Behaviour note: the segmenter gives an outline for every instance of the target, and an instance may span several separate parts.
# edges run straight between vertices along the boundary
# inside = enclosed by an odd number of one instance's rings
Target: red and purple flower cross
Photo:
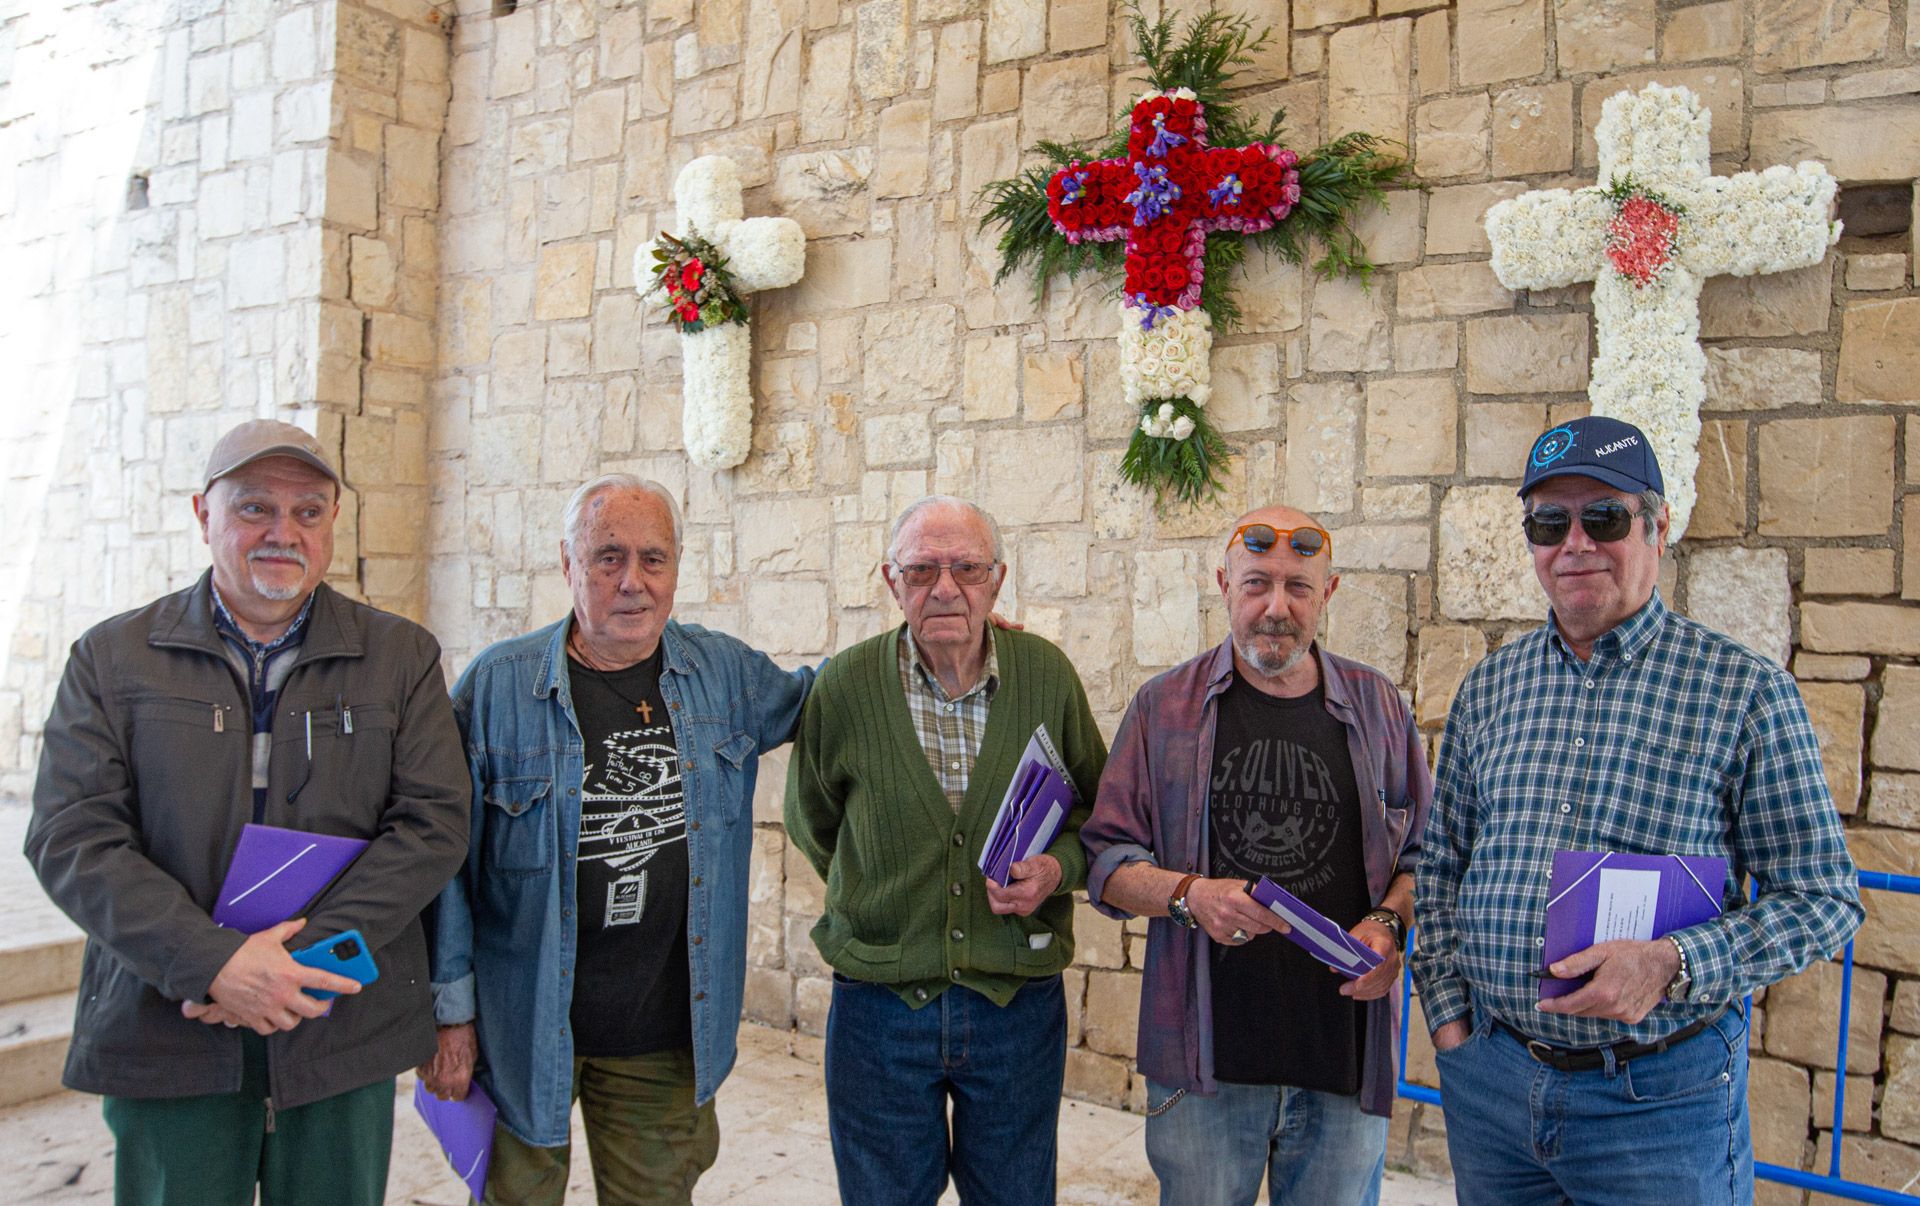
[[[1262,142],[1231,148],[1207,147],[1204,106],[1189,98],[1155,95],[1142,99],[1133,109],[1127,157],[1072,164],[1054,174],[1048,184],[1049,212],[1057,229],[1069,242],[1126,240],[1126,303],[1146,311],[1148,325],[1166,309],[1194,309],[1200,298],[1206,235],[1214,231],[1257,232],[1286,218],[1301,198],[1297,153]]]

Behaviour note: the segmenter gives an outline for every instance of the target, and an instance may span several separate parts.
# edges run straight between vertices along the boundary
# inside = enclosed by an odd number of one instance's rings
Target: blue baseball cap
[[[1576,475],[1589,477],[1621,490],[1636,493],[1651,490],[1665,494],[1663,477],[1650,441],[1638,427],[1617,419],[1594,415],[1573,420],[1548,430],[1535,441],[1529,453],[1522,484],[1517,493],[1523,498],[1541,482],[1556,477]]]

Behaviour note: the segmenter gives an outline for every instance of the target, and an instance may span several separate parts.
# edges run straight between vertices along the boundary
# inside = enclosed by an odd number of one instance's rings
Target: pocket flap
[[[756,751],[756,743],[748,733],[737,732],[714,747],[714,752],[732,766],[736,768],[741,767],[746,759]]]
[[[500,809],[511,816],[519,816],[538,803],[550,793],[551,781],[542,777],[521,779],[500,780],[488,784],[484,792],[484,800],[487,805]]]

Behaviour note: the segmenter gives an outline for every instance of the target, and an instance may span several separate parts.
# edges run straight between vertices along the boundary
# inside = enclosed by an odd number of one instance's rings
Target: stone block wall
[[[32,404],[0,403],[4,495],[23,535],[0,551],[0,796],[23,797],[64,645],[87,624],[189,579],[205,564],[185,506],[209,440],[238,416],[294,416],[340,451],[351,483],[333,580],[430,623],[456,672],[484,645],[564,614],[557,550],[562,503],[584,477],[618,468],[654,475],[682,493],[689,523],[678,610],[798,663],[898,622],[875,572],[891,515],[928,489],[972,495],[1006,524],[1012,565],[1002,608],[1069,650],[1109,733],[1139,684],[1225,635],[1213,572],[1229,517],[1253,503],[1284,499],[1325,517],[1344,573],[1324,639],[1397,677],[1431,735],[1470,665],[1544,614],[1518,532],[1512,485],[1532,435],[1583,408],[1594,334],[1586,288],[1511,294],[1492,277],[1480,216],[1498,198],[1593,179],[1593,126],[1605,96],[1650,80],[1690,86],[1712,107],[1717,172],[1820,157],[1840,176],[1851,232],[1823,265],[1775,277],[1713,280],[1702,301],[1709,376],[1698,509],[1662,580],[1669,601],[1793,668],[1819,727],[1830,780],[1862,867],[1920,871],[1920,483],[1909,460],[1920,378],[1914,178],[1920,167],[1920,27],[1906,0],[1308,0],[1243,6],[1278,35],[1243,78],[1249,107],[1288,110],[1287,141],[1301,150],[1355,127],[1404,140],[1419,180],[1361,225],[1379,269],[1369,288],[1257,259],[1240,270],[1245,323],[1217,341],[1213,412],[1238,449],[1220,505],[1159,514],[1117,475],[1133,417],[1118,397],[1115,311],[1100,285],[991,283],[998,256],[977,226],[979,186],[1017,170],[1036,138],[1096,138],[1137,91],[1129,35],[1109,6],[1075,0],[356,0],[74,3],[0,15],[0,230],[21,320],[0,327],[0,350]],[[1850,1067],[1831,1066],[1840,976],[1823,966],[1772,991],[1755,1012],[1753,1099],[1761,1158],[1808,1167],[1832,1145],[1831,1099],[1846,1084],[1841,1142],[1854,1175],[1899,1186],[1920,1170],[1919,903],[1881,894],[1858,944]],[[708,152],[739,164],[750,213],[793,215],[809,233],[807,278],[755,301],[755,454],[735,472],[693,471],[681,455],[678,339],[633,292],[632,253],[673,219],[673,174]],[[784,757],[774,755],[757,798],[749,1012],[755,1022],[819,1033],[829,984],[808,936],[821,888],[778,827]],[[1131,1063],[1143,931],[1079,908],[1068,1091],[1137,1108],[1145,1094]],[[1396,1159],[1444,1161],[1437,1111],[1400,1110]],[[1431,1055],[1415,1042],[1415,1078],[1431,1081]]]

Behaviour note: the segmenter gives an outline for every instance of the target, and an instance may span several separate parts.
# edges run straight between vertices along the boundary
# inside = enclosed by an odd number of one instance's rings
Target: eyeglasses
[[[1599,499],[1584,505],[1578,513],[1580,525],[1589,538],[1600,543],[1610,543],[1622,540],[1631,532],[1633,518],[1645,514],[1644,509],[1634,511],[1618,499]],[[1563,543],[1570,533],[1574,516],[1565,506],[1544,504],[1535,507],[1523,517],[1523,528],[1528,542],[1537,547],[1551,547]]]
[[[896,563],[894,567],[900,578],[908,587],[919,588],[933,586],[938,580],[942,570],[948,571],[957,585],[972,586],[987,583],[993,574],[998,562],[958,561],[944,564],[916,563],[903,565]]]
[[[1228,549],[1237,538],[1248,552],[1256,555],[1268,552],[1284,537],[1292,551],[1304,558],[1314,557],[1324,549],[1330,554],[1332,539],[1328,533],[1315,527],[1301,527],[1293,529],[1278,529],[1266,524],[1248,524],[1237,528],[1227,542]]]

